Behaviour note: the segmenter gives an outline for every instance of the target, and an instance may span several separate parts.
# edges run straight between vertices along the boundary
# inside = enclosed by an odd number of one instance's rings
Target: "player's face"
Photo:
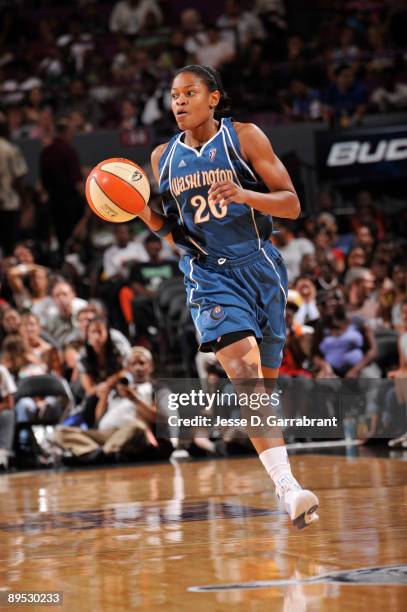
[[[210,92],[205,82],[196,75],[192,73],[185,72],[176,76],[173,82],[171,91],[172,105],[172,109],[179,128],[183,130],[193,130],[202,124],[213,116],[213,110],[219,102],[219,91]]]

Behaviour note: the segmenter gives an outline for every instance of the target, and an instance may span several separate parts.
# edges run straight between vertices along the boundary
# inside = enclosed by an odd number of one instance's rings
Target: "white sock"
[[[259,457],[271,479],[276,484],[279,478],[286,475],[292,476],[290,464],[288,458],[287,451],[285,446],[280,446],[267,449],[260,453]]]

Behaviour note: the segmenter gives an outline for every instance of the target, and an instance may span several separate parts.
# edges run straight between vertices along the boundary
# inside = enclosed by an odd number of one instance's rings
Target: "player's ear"
[[[209,105],[211,109],[213,109],[219,104],[220,98],[220,93],[217,89],[216,91],[210,92],[209,99]]]

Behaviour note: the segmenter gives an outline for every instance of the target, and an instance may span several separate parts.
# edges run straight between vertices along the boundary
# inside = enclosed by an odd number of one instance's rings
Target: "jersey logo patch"
[[[224,310],[223,310],[221,306],[217,305],[211,309],[210,314],[211,319],[218,321],[222,320],[225,316]]]
[[[204,311],[202,314],[202,320],[203,326],[209,329],[216,327],[221,321],[225,318],[226,314],[222,307],[219,305],[215,305],[212,309]]]
[[[210,161],[214,161],[217,151],[218,150],[214,147],[210,149],[209,154],[209,159]]]
[[[181,168],[186,167],[187,164],[186,163],[184,160],[181,160],[178,165],[178,168]]]

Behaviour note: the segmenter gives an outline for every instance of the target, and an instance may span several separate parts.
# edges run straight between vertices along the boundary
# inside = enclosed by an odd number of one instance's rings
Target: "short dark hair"
[[[144,240],[144,244],[146,245],[153,242],[157,242],[161,243],[161,238],[154,234],[149,234]]]
[[[184,73],[192,73],[199,77],[206,85],[209,91],[220,91],[220,99],[215,111],[215,116],[222,116],[230,111],[230,99],[223,86],[221,75],[217,70],[212,67],[192,64],[193,65],[188,65],[178,70],[174,76],[173,81],[177,75]]]

